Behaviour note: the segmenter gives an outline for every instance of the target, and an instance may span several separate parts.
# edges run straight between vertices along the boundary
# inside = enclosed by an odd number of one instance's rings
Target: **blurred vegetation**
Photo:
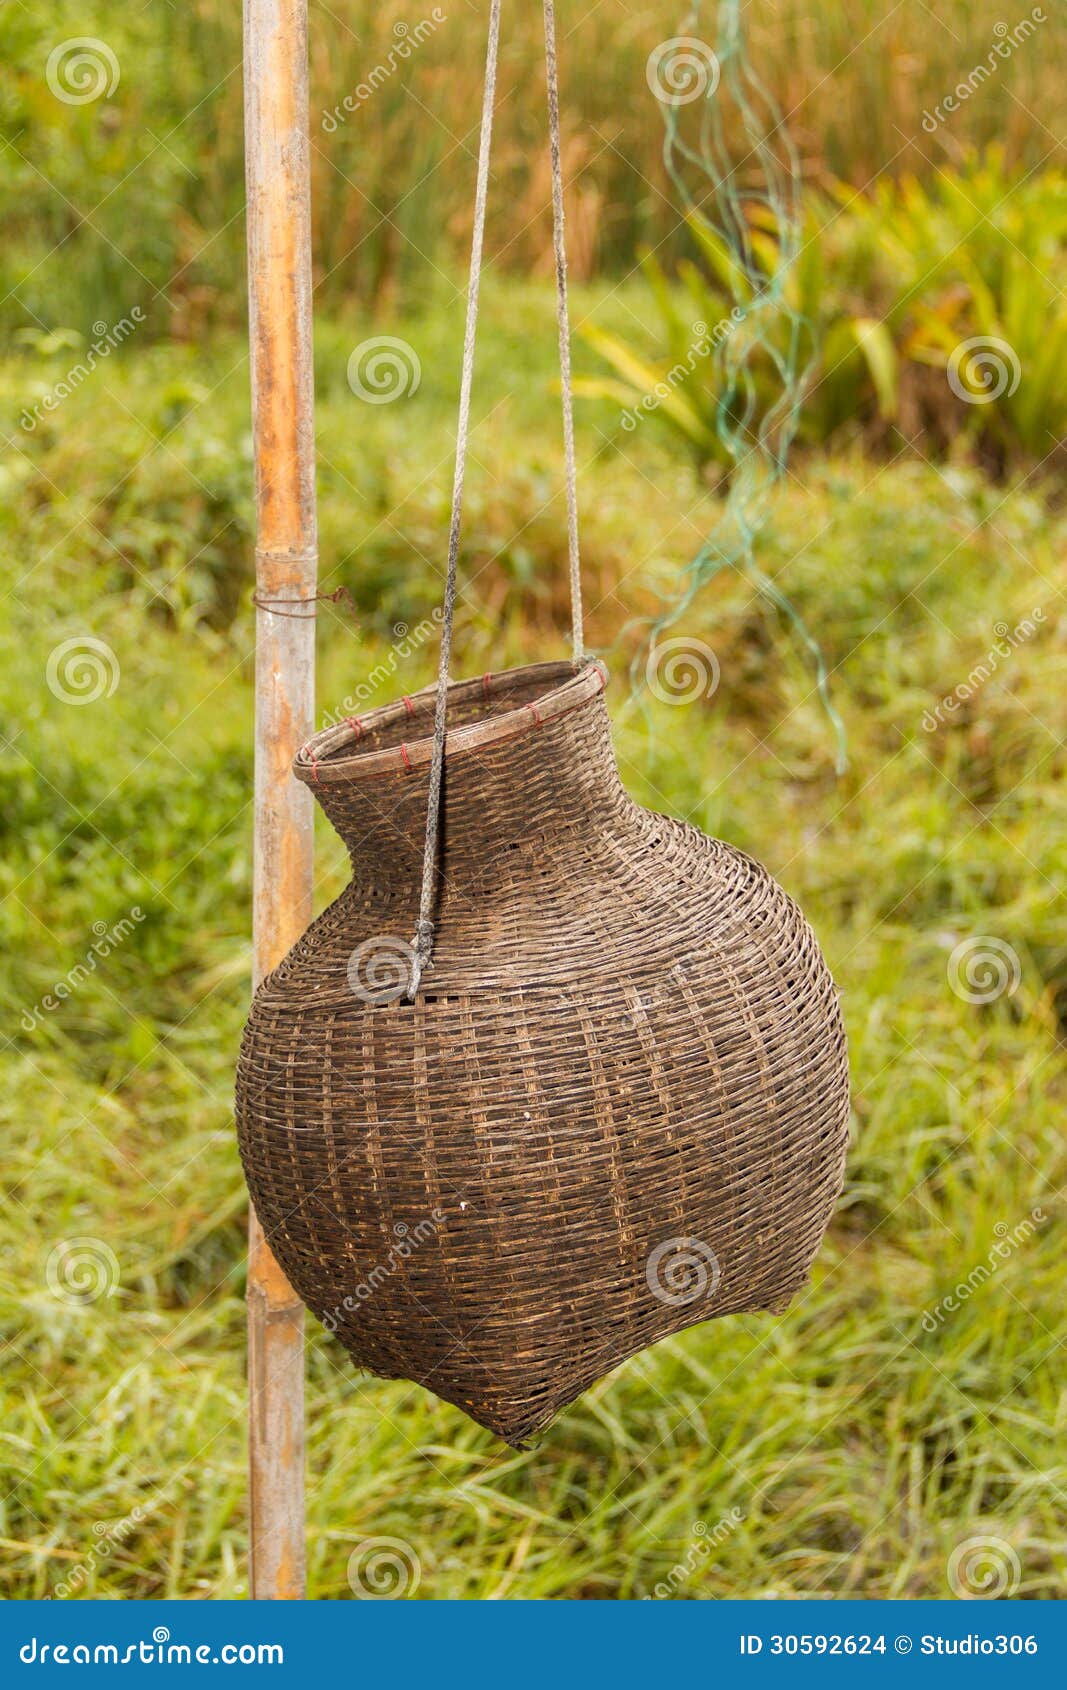
[[[195,338],[207,321],[234,323],[242,318],[243,210],[240,7],[213,0],[116,9],[100,0],[56,0],[51,6],[5,6],[0,13],[0,133],[3,137],[7,223],[0,264],[5,325],[87,331],[95,321],[114,322],[139,302],[156,332]],[[382,309],[466,255],[485,20],[478,6],[440,6],[446,21],[413,38],[435,9],[398,0],[311,2],[311,115],[315,262],[319,308],[333,313],[351,300]],[[931,178],[973,149],[998,140],[1010,169],[1037,167],[1055,155],[1067,18],[1059,7],[931,134],[922,122],[975,64],[986,63],[1002,29],[1000,0],[947,0],[935,9],[918,0],[849,0],[823,7],[806,0],[764,0],[746,9],[753,60],[787,116],[807,180],[819,187],[841,179],[860,189],[885,173]],[[680,29],[686,11],[647,0],[605,0],[560,15],[569,242],[576,275],[627,273],[642,242],[672,262],[688,251],[661,163],[662,110],[646,86],[645,63],[654,46]],[[513,8],[507,19],[494,147],[494,196],[488,250],[496,263],[524,273],[552,273],[540,9]],[[49,53],[67,37],[102,40],[118,66],[120,80],[109,95],[80,105],[58,100],[45,81]],[[377,72],[374,87],[352,113],[342,107]]]
[[[833,199],[810,192],[803,250],[787,281],[785,302],[803,320],[805,339],[820,355],[804,400],[800,443],[857,441],[867,449],[898,451],[907,445],[938,459],[957,446],[1000,474],[1010,460],[1043,463],[1053,473],[1067,428],[1067,301],[1056,283],[1067,257],[1067,177],[1061,171],[1010,172],[999,146],[926,184],[885,178],[867,195],[833,183]],[[753,208],[750,239],[759,270],[745,277],[719,236],[696,221],[690,227],[701,257],[678,265],[684,292],[673,290],[661,259],[646,251],[641,262],[660,309],[662,357],[591,324],[581,332],[614,371],[613,378],[585,379],[578,390],[588,397],[605,399],[642,419],[651,409],[682,436],[701,464],[730,465],[720,429],[725,401],[720,370],[707,345],[717,326],[734,337],[751,333],[745,322],[729,323],[734,300],[747,307],[778,268],[773,228],[761,227],[759,208]],[[758,415],[778,397],[781,378],[768,352],[754,358]],[[778,327],[779,355],[794,325],[784,319]],[[957,350],[969,340],[974,349],[961,359]]]

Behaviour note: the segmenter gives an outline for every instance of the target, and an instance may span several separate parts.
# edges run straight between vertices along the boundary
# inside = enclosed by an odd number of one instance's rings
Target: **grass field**
[[[590,643],[609,657],[621,771],[633,794],[758,854],[806,907],[843,992],[854,1083],[854,1136],[845,1192],[809,1289],[788,1314],[709,1323],[628,1363],[572,1407],[529,1453],[513,1453],[417,1388],[359,1378],[317,1323],[308,1329],[309,1565],[312,1595],[349,1599],[348,1560],[371,1537],[393,1537],[417,1597],[939,1596],[987,1577],[1026,1598],[1066,1595],[1062,1270],[1067,994],[1064,519],[1043,484],[990,486],[962,461],[936,470],[915,457],[799,459],[776,510],[761,556],[820,636],[849,736],[849,769],[840,778],[809,668],[745,583],[723,580],[678,630],[713,649],[722,675],[713,698],[645,713],[628,700],[626,623],[691,555],[716,506],[652,421],[609,450],[604,413],[589,405],[579,417]],[[43,376],[26,356],[0,365],[4,548],[12,563],[0,676],[2,771],[5,1205],[0,1238],[4,1351],[2,1586],[5,1596],[230,1596],[244,1591],[244,1189],[233,1140],[230,1084],[250,984],[251,708],[251,486],[245,346],[233,337],[197,347],[123,347],[31,433],[16,422]],[[320,619],[320,715],[386,665],[380,700],[430,678],[434,643],[410,640],[439,593],[449,482],[456,306],[446,297],[417,317],[374,325],[408,340],[422,363],[419,391],[388,406],[360,404],[344,376],[359,330],[323,323],[317,344],[323,584],[352,588],[359,621],[330,605]],[[488,289],[465,551],[460,671],[557,654],[563,646],[565,533],[551,368],[552,301],[541,289],[496,283]],[[323,825],[318,861],[319,906],[344,884],[343,851]],[[597,313],[620,328],[645,307],[625,288]]]

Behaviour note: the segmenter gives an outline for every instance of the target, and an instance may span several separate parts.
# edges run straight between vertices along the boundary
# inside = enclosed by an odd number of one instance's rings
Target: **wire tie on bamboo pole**
[[[313,605],[318,601],[346,604],[354,618],[357,614],[355,603],[348,588],[343,585],[328,593],[317,592],[313,595],[295,598],[268,597],[254,590],[251,596],[252,605],[276,615],[299,619],[313,619],[318,615]]]

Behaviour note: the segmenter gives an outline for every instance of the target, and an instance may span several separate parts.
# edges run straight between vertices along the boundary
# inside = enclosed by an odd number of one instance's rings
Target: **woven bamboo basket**
[[[848,1104],[846,1045],[835,989],[808,923],[766,871],[744,853],[632,802],[622,787],[612,750],[601,666],[549,663],[450,687],[434,961],[414,1002],[405,1001],[425,830],[432,691],[320,732],[294,764],[349,848],[354,879],[258,989],[240,1052],[237,1109],[240,1150],[259,1219],[291,1283],[362,1368],[382,1377],[415,1380],[517,1446],[624,1358],[689,1325],[742,1310],[783,1309],[806,1279],[842,1184]]]

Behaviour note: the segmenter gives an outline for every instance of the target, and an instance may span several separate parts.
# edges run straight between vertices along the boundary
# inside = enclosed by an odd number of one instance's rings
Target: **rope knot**
[[[420,917],[416,924],[412,951],[411,974],[407,990],[405,994],[408,1001],[414,1001],[419,989],[424,969],[432,964],[430,960],[433,948],[435,925],[431,919]]]

